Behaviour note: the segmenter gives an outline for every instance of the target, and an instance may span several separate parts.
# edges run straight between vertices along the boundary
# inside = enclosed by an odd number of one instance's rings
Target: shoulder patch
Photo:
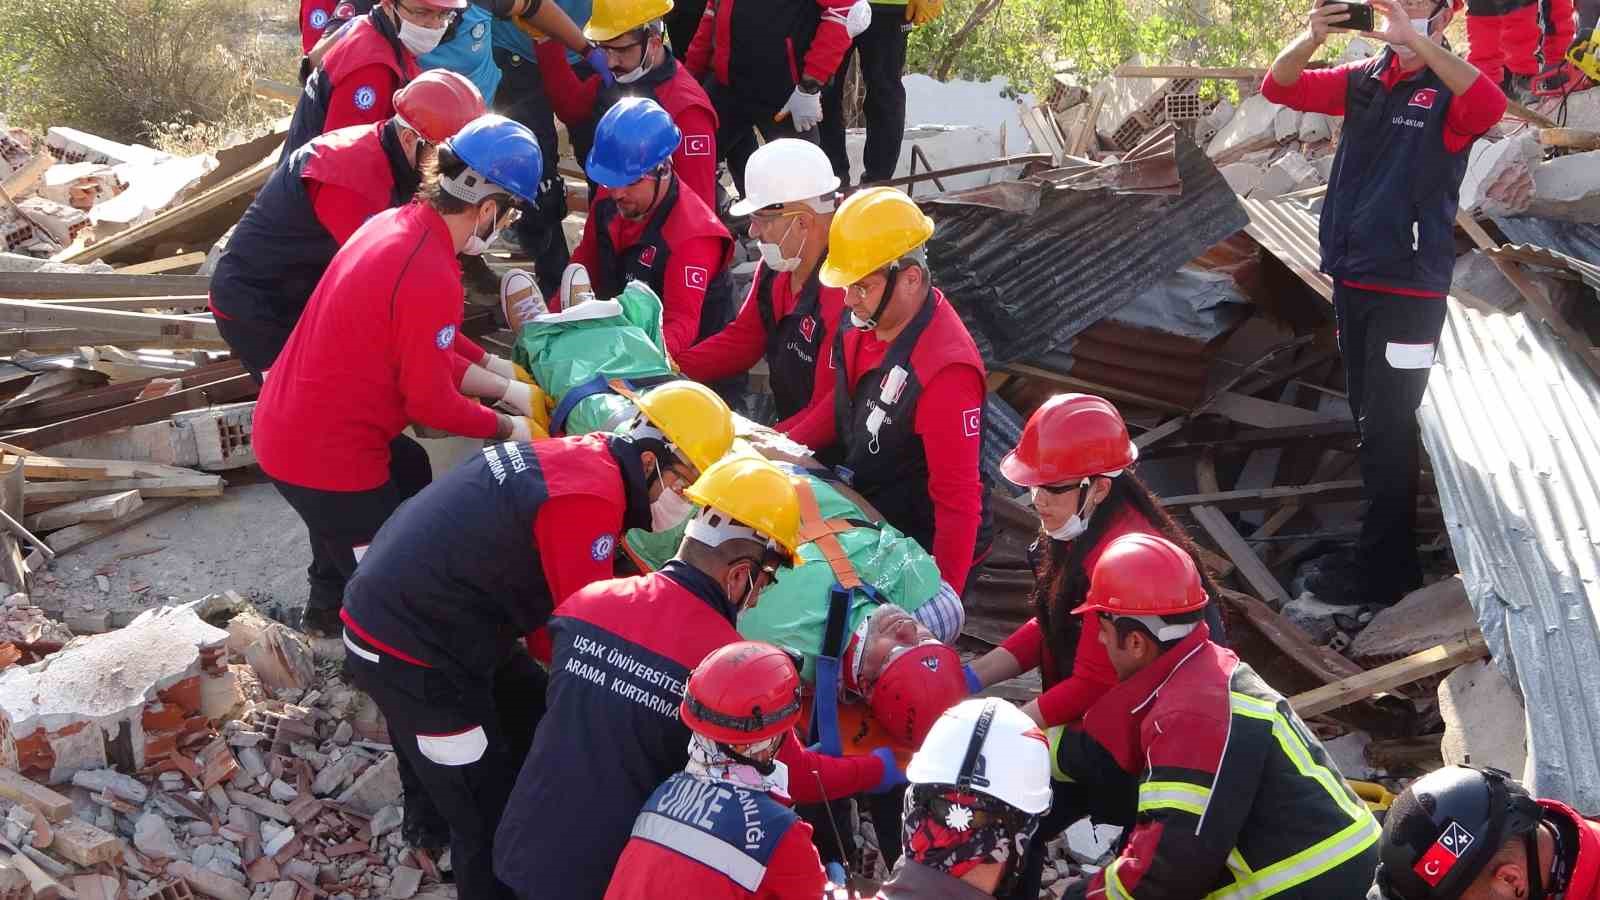
[[[480,40],[484,37],[487,30],[487,23],[479,22],[471,30],[471,37],[475,40]]]
[[[707,134],[693,134],[685,136],[684,141],[685,156],[692,157],[703,157],[712,155],[712,137]]]
[[[685,266],[684,271],[686,288],[700,290],[704,290],[708,287],[709,273],[705,267],[695,266]]]
[[[446,350],[453,344],[456,332],[456,327],[452,324],[443,327],[436,333],[435,340],[436,347],[440,350]]]
[[[594,539],[590,548],[591,558],[597,562],[601,562],[611,557],[615,546],[615,537],[610,534],[602,534]]]
[[[363,85],[356,88],[353,94],[353,102],[357,108],[365,111],[373,108],[377,98],[376,91],[370,85]]]
[[[309,16],[309,24],[313,29],[320,30],[324,29],[329,19],[329,15],[327,11],[322,9],[314,9]]]
[[[981,429],[981,407],[964,410],[962,414],[964,436],[969,438],[979,436]]]

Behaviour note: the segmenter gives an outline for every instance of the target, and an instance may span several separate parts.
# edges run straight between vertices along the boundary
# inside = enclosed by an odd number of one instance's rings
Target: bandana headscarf
[[[1002,879],[1002,889],[1020,869],[1020,861],[1039,823],[1039,817],[1028,815],[988,795],[962,791],[951,785],[933,784],[912,784],[906,793],[903,823],[903,837],[906,853],[918,863],[958,878],[979,865],[998,862],[1008,874]]]
[[[696,733],[691,735],[689,750],[690,759],[685,768],[688,773],[726,782],[753,790],[766,793],[785,803],[790,800],[787,790],[787,767],[774,759],[770,772],[763,773],[755,766],[734,756],[722,745],[708,737]],[[770,740],[780,743],[786,735],[780,734]]]

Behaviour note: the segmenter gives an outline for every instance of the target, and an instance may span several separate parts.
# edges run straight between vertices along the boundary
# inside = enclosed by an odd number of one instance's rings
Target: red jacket
[[[685,56],[685,64],[697,79],[712,73],[719,84],[730,87],[737,96],[774,109],[781,107],[804,76],[825,84],[834,74],[853,43],[844,25],[853,0],[714,0],[708,4]]]
[[[1105,647],[1098,639],[1098,614],[1091,612],[1082,615],[1082,628],[1070,672],[1064,679],[1038,619],[1031,619],[1000,645],[1017,659],[1024,673],[1039,667],[1044,690],[1037,699],[1046,727],[1069,724],[1081,718],[1085,711],[1118,682]],[[1083,569],[1090,572],[1104,549],[1115,539],[1129,533],[1159,534],[1136,509],[1127,508],[1108,527],[1099,542],[1083,559]]]
[[[368,16],[354,21],[323,58],[320,68],[329,85],[326,116],[321,129],[325,132],[344,127],[381,121],[393,115],[392,94],[420,73],[414,55],[402,49],[402,62],[397,62],[394,47],[372,24]]]
[[[309,53],[323,34],[337,4],[336,0],[301,0],[299,25],[303,54]]]
[[[1539,799],[1539,803],[1544,808],[1547,818],[1564,818],[1578,832],[1578,840],[1573,867],[1565,896],[1569,900],[1600,900],[1600,822],[1585,818],[1564,803],[1548,799]]]
[[[335,256],[266,381],[256,408],[253,441],[260,467],[276,480],[327,491],[360,491],[376,488],[388,480],[389,443],[413,422],[468,437],[491,438],[499,428],[496,413],[457,392],[464,361],[456,350],[462,311],[461,273],[450,234],[441,216],[426,204],[415,202],[374,215]]]
[[[671,157],[674,170],[682,182],[709,206],[715,209],[717,116],[704,90],[686,68],[673,60],[669,54],[666,64],[674,67],[671,77],[654,88],[653,95],[683,133],[683,139]],[[557,41],[547,40],[534,44],[546,94],[556,115],[568,126],[586,123],[595,118],[596,105],[601,95],[601,80],[596,74],[580,82],[568,61],[566,48]]]

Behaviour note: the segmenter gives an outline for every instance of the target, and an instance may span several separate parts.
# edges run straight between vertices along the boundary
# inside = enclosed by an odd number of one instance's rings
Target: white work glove
[[[511,417],[512,425],[512,432],[507,440],[519,442],[532,442],[536,437],[547,437],[547,435],[535,435],[531,422],[528,418],[520,416]]]
[[[814,127],[822,120],[823,116],[820,91],[807,93],[801,86],[797,86],[791,96],[774,119],[780,121],[787,116],[791,118],[793,126],[797,131],[804,132]]]
[[[532,415],[536,398],[534,393],[537,389],[533,386],[513,378],[508,379],[506,389],[500,398],[500,402],[510,409],[515,410],[519,416],[526,417]],[[544,404],[540,402],[541,409]]]
[[[486,353],[479,365],[483,368],[497,375],[510,379],[516,379],[515,366],[510,360],[491,353]]]

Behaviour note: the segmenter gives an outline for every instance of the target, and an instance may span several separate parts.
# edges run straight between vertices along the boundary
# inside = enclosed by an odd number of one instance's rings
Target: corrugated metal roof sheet
[[[1472,602],[1496,664],[1518,685],[1526,701],[1535,770],[1532,787],[1537,795],[1564,800],[1589,816],[1600,812],[1600,692],[1594,682],[1600,670],[1600,383],[1543,325],[1525,315],[1485,314],[1451,301],[1439,353],[1419,415],[1451,541]]]
[[[1517,262],[1568,270],[1577,274],[1594,289],[1600,290],[1600,265],[1556,251],[1530,244],[1511,244],[1483,251],[1490,256],[1513,260]]]
[[[1319,219],[1301,203],[1289,200],[1265,200],[1245,199],[1241,201],[1251,220],[1244,230],[1286,265],[1308,285],[1331,302],[1333,293],[1333,279],[1319,271],[1321,256],[1318,235]]]
[[[974,204],[955,194],[922,202],[938,226],[928,248],[935,283],[952,299],[987,361],[1001,363],[1033,358],[1054,349],[1246,225],[1248,219],[1237,198],[1203,152],[1181,134],[1176,139],[1176,156],[1184,192],[1172,197],[1118,195],[1110,191],[1024,185],[1014,193],[1038,194],[1039,206],[1030,213]],[[987,203],[1007,199],[991,186],[983,190]]]
[[[1493,220],[1510,242],[1533,245],[1554,250],[1572,258],[1600,263],[1600,224],[1571,222],[1562,220],[1528,217],[1500,217]]]

